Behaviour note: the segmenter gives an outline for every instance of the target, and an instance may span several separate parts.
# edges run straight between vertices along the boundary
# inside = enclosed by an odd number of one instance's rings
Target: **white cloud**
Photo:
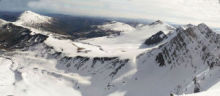
[[[192,23],[196,24],[199,23],[204,22],[211,26],[215,26],[220,27],[220,9],[219,0],[40,0],[38,1],[30,1],[28,4],[29,7],[36,10],[58,12],[56,13],[76,14],[94,16],[101,16],[118,17],[139,18],[155,19],[160,19],[166,21],[181,23],[187,24],[188,23]]]
[[[0,11],[19,11],[27,9],[27,3],[31,0],[0,0]]]

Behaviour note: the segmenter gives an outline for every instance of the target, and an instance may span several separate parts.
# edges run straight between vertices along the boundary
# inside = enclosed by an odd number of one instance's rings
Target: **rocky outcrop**
[[[218,65],[220,65],[219,61],[219,57],[220,53],[216,50],[219,50],[220,46],[220,35],[214,32],[204,24],[201,24],[197,26],[192,26],[188,28],[185,30],[181,28],[177,29],[177,36],[176,36],[166,44],[160,46],[161,52],[159,52],[155,59],[159,64],[159,66],[164,65],[171,64],[173,67],[180,64],[185,63],[193,64],[194,63],[193,60],[198,59],[198,61],[202,60],[204,64],[206,64],[211,67]]]
[[[151,26],[159,24],[163,24],[164,23],[160,20],[158,20],[148,25],[152,25]]]
[[[71,72],[78,70],[79,71],[83,71],[87,72],[90,71],[89,73],[93,74],[98,73],[95,71],[98,71],[97,68],[103,66],[105,66],[104,69],[100,69],[103,70],[112,70],[109,72],[109,76],[114,77],[120,70],[123,67],[129,62],[129,59],[124,59],[124,60],[117,57],[94,57],[94,58],[79,56],[75,56],[77,57],[61,57],[58,61],[57,69],[65,69],[67,71],[68,69],[70,73]]]
[[[158,32],[150,37],[150,38],[147,39],[144,44],[149,45],[147,46],[154,45],[155,45],[161,42],[165,39],[168,38],[166,34],[165,35],[163,31],[160,31]]]
[[[19,26],[14,25],[11,23],[7,23],[9,24],[6,24],[1,27],[0,28],[0,48],[3,49],[8,49],[6,50],[13,49],[19,49],[24,48],[30,46],[32,46],[36,44],[41,43],[48,38],[47,37],[47,36],[39,34],[32,35],[30,34],[31,32],[30,30]]]
[[[50,47],[43,43],[37,46],[30,47],[29,50],[36,51],[36,53],[39,53],[35,56],[44,57],[50,60],[52,59],[56,59],[57,62],[56,67],[57,69],[62,70],[63,70],[68,73],[79,73],[79,72],[83,74],[90,75],[101,74],[99,73],[105,72],[108,76],[108,77],[112,78],[119,73],[121,69],[125,67],[126,64],[130,63],[130,59],[122,59],[118,57],[93,57],[81,56],[77,56],[69,57],[64,54],[60,52],[56,52],[53,48],[54,47]],[[39,50],[41,51],[38,51]]]

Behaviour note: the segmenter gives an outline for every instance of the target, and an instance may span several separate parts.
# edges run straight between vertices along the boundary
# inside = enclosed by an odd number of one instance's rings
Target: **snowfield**
[[[4,58],[0,58],[0,69],[1,67],[0,74],[0,78],[1,82],[0,83],[0,94],[3,96],[12,95],[14,91],[14,87],[12,86],[15,80],[14,76],[15,77],[13,72],[11,70],[11,66],[12,62],[11,61]]]
[[[64,38],[65,36],[42,30],[39,30],[30,26],[23,25],[24,23],[33,25],[41,23],[50,23],[51,18],[28,11],[21,15],[20,19],[16,22],[11,22],[14,24],[30,30],[31,31],[30,35],[33,36],[40,34],[48,37],[43,41],[31,46],[25,46],[25,48],[12,50],[1,49],[0,66],[0,96],[218,96],[219,92],[219,73],[220,69],[219,64],[220,50],[220,35],[215,33],[204,24],[201,24],[197,26],[184,26],[176,28],[161,21],[156,21],[151,24],[134,27],[124,23],[115,21],[97,26],[104,30],[121,31],[120,35],[116,36],[108,36],[79,40],[72,40]],[[144,41],[161,31],[162,32],[165,34],[156,37],[161,37],[167,36],[161,42],[150,42],[154,45],[146,45]],[[34,40],[22,41],[21,43],[37,42],[40,37]],[[10,22],[3,21],[4,23],[0,19],[0,26]]]
[[[111,21],[113,22],[107,23],[103,25],[98,26],[98,28],[105,30],[119,31],[127,32],[135,30],[136,29],[131,26],[127,24],[115,21]]]

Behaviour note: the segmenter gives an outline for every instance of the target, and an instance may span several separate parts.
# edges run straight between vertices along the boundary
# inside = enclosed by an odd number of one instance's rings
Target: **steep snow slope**
[[[220,84],[219,79],[219,73],[220,69],[219,68],[215,68],[215,69],[205,71],[205,73],[204,71],[202,75],[204,76],[199,77],[203,80],[198,81],[200,84],[200,86],[205,87],[206,87],[206,90],[202,92],[190,94],[178,95],[179,96],[218,96],[220,91],[219,88],[219,82]],[[205,83],[202,82],[206,81],[205,82]]]

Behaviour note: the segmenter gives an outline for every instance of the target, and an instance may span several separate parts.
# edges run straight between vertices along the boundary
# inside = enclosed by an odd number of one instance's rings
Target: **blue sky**
[[[7,10],[14,11],[27,10],[42,11],[47,12],[60,13],[72,15],[72,14],[79,15],[94,16],[117,17],[136,18],[147,19],[151,19],[155,20],[160,19],[160,20],[172,22],[185,24],[190,23],[196,24],[204,22],[210,26],[216,27],[220,27],[220,7],[219,0],[1,0],[0,3],[0,10]]]

